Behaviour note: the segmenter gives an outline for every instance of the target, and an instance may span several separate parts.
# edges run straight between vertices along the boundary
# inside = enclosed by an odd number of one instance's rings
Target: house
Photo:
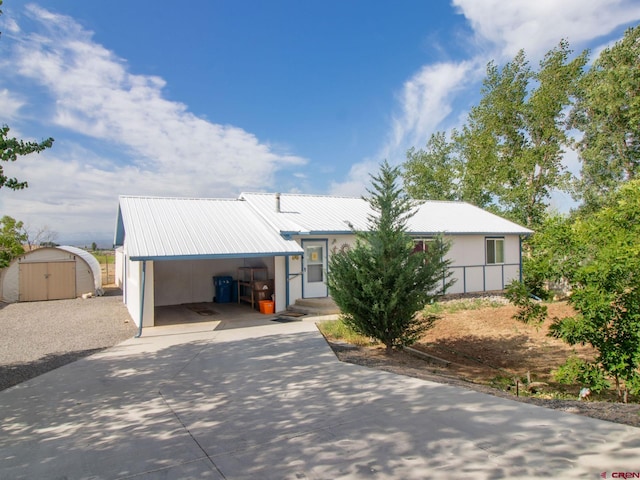
[[[169,198],[120,196],[115,236],[117,281],[122,285],[124,301],[137,325],[154,326],[154,307],[159,306],[212,301],[216,294],[213,278],[231,277],[240,281],[240,291],[245,282],[256,281],[273,296],[276,311],[282,311],[302,298],[321,298],[329,295],[326,283],[328,260],[333,249],[352,244],[356,240],[350,226],[357,230],[367,229],[367,217],[373,212],[364,199],[312,195],[259,193],[242,193],[238,199]],[[521,239],[532,231],[467,203],[457,202],[423,201],[417,205],[415,215],[409,220],[408,229],[419,249],[440,233],[452,243],[449,253],[452,276],[456,281],[447,293],[466,293],[501,290],[511,281],[521,276]]]

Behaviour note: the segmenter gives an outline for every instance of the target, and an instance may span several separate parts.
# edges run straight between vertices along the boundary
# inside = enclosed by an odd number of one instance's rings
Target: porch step
[[[330,297],[325,298],[319,298],[297,299],[295,304],[289,306],[288,310],[293,312],[302,313],[312,316],[320,316],[338,314],[340,313],[340,309]]]

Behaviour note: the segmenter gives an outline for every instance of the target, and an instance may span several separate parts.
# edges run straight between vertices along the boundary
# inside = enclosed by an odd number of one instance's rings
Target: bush
[[[534,301],[529,290],[525,284],[518,281],[514,281],[507,286],[505,295],[512,304],[519,308],[518,312],[512,318],[526,324],[532,325],[539,327],[547,317],[547,306],[542,304],[541,301]]]
[[[556,381],[563,384],[577,384],[589,387],[593,392],[597,393],[610,388],[610,384],[606,378],[601,368],[586,361],[574,355],[568,358],[566,362],[557,369],[552,372]]]

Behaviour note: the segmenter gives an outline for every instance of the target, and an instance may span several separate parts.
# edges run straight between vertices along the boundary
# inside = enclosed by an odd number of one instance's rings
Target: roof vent
[[[275,195],[276,203],[276,212],[280,213],[281,211],[281,195],[280,193],[276,193]]]

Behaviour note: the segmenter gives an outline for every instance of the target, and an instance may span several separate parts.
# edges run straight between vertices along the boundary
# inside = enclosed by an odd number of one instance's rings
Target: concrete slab
[[[0,393],[0,479],[33,478],[159,478],[267,479],[402,478],[598,478],[605,472],[640,472],[640,430],[494,397],[466,390],[338,362],[312,321],[277,323],[254,317],[220,330],[220,323],[198,322],[190,325],[145,328],[142,338],[129,340],[116,347],[68,365]]]

